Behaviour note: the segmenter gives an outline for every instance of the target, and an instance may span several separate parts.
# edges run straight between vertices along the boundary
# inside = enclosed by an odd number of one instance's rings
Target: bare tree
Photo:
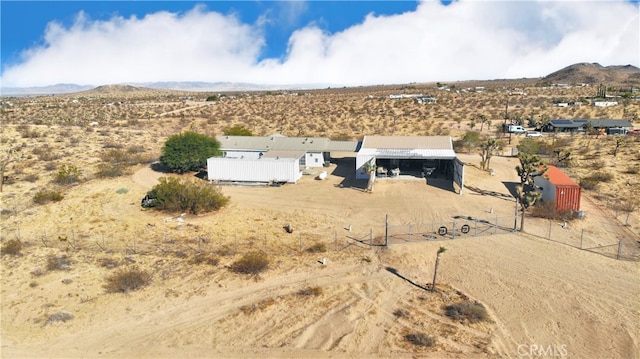
[[[625,146],[623,145],[626,144],[626,140],[624,137],[620,136],[616,136],[615,141],[615,145],[613,153],[614,158],[615,157],[617,157],[617,155],[621,146]]]

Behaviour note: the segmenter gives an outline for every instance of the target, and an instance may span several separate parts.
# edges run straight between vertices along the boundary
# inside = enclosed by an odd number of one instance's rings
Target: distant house
[[[543,126],[541,130],[544,132],[584,132],[589,125],[589,124],[596,130],[609,134],[618,134],[625,133],[634,127],[628,120],[610,119],[552,119],[547,125]]]
[[[553,165],[549,165],[547,171],[543,176],[535,177],[535,184],[542,189],[538,190],[542,193],[542,201],[554,203],[555,210],[560,212],[575,211],[580,211],[581,191],[581,187],[559,169]]]
[[[437,103],[437,99],[433,97],[426,96],[422,96],[420,97],[416,97],[414,100],[415,103],[420,104],[428,104]]]
[[[617,106],[618,104],[618,102],[614,101],[596,101],[592,104],[596,107],[608,107]]]

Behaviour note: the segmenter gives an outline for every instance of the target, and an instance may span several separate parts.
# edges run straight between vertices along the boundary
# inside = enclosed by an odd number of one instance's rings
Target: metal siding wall
[[[367,174],[362,174],[361,167],[362,167],[370,160],[375,156],[371,155],[357,155],[356,158],[356,179],[369,179],[369,175]]]
[[[581,189],[580,187],[572,186],[562,186],[556,188],[556,198],[555,205],[557,210],[562,211],[577,211],[580,209]]]
[[[323,167],[324,161],[322,153],[306,153],[305,156],[305,163],[306,167]],[[316,163],[316,159],[318,160]]]
[[[221,158],[212,158],[208,160],[208,180],[233,181],[260,182],[268,182],[272,180],[286,182],[297,182],[301,176],[300,174],[298,161],[266,161],[262,159],[256,160]]]

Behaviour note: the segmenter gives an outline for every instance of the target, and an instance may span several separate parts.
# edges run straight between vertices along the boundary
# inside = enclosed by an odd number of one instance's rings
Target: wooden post
[[[581,230],[580,245],[580,249],[582,249],[583,245],[584,229]]]
[[[621,256],[622,244],[622,240],[619,240],[618,247],[617,255],[617,259],[620,260]]]
[[[389,216],[390,215],[386,214],[385,219],[385,247],[389,246],[388,245],[388,238],[389,220]]]

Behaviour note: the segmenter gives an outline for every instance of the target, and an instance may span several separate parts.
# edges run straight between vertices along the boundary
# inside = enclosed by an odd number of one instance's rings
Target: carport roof
[[[362,147],[358,153],[361,155],[372,155],[378,158],[393,159],[453,159],[457,157],[453,148],[451,137],[447,136],[365,136],[363,142]]]
[[[412,149],[421,150],[451,150],[453,153],[453,144],[450,136],[365,136],[362,145],[362,149],[372,148],[379,149],[403,149],[408,150]]]

